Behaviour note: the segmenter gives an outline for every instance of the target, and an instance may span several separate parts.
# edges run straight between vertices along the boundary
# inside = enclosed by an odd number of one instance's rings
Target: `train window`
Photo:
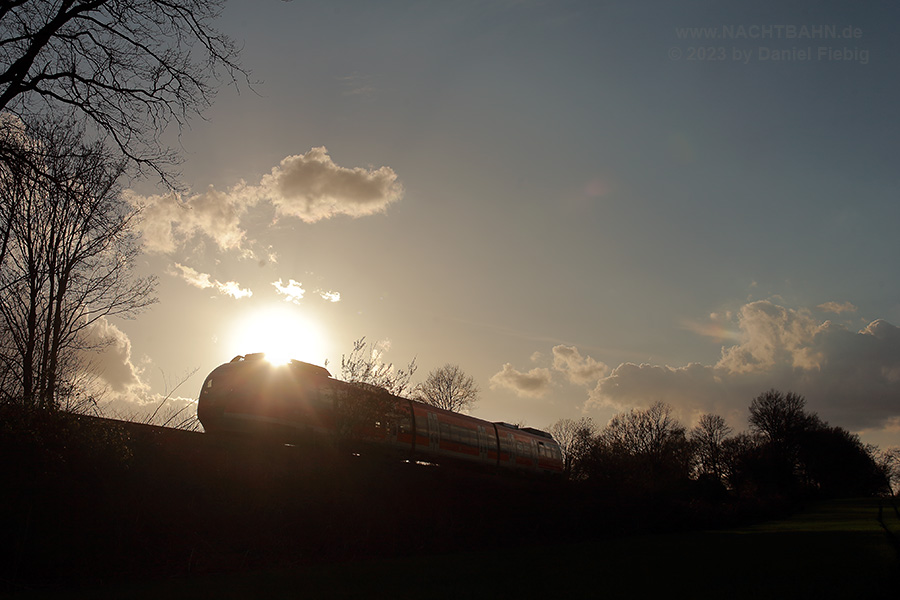
[[[398,425],[400,433],[411,433],[411,419],[406,414],[398,419]]]

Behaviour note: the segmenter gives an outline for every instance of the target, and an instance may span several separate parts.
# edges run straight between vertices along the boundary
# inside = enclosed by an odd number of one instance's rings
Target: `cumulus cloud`
[[[247,234],[240,226],[241,218],[258,199],[242,183],[227,192],[218,191],[210,185],[205,192],[181,198],[175,194],[156,195],[143,197],[127,189],[124,196],[128,202],[141,209],[141,221],[139,225],[144,250],[151,253],[171,253],[194,236],[203,235],[210,239],[223,251],[242,249]]]
[[[719,362],[709,365],[695,363],[682,367],[624,363],[600,380],[590,395],[587,406],[607,406],[619,409],[634,406],[646,406],[655,401],[667,402],[687,416],[702,412],[714,412],[727,417],[738,416],[744,425],[751,398],[770,388],[798,392],[807,398],[809,408],[830,422],[856,431],[886,427],[900,416],[900,329],[883,320],[875,320],[862,330],[854,331],[829,321],[818,322],[806,310],[796,310],[763,301],[746,304],[736,315],[741,338],[737,344],[723,348]]]
[[[132,392],[143,388],[139,373],[131,358],[131,343],[128,336],[105,318],[101,317],[89,327],[83,340],[85,346],[94,349],[84,351],[82,364],[84,373],[96,379],[116,393]]]
[[[384,166],[378,168],[342,167],[333,161],[325,147],[316,147],[303,154],[287,156],[255,185],[242,182],[224,192],[209,186],[204,192],[183,197],[173,194],[142,196],[130,190],[125,191],[125,199],[141,209],[142,219],[139,226],[144,250],[151,253],[172,253],[197,236],[203,236],[212,240],[221,251],[237,250],[246,255],[255,255],[247,248],[250,242],[242,221],[251,208],[272,205],[279,217],[292,217],[311,223],[341,215],[360,217],[385,211],[388,205],[402,199],[403,189],[392,168]]]
[[[594,383],[608,372],[608,367],[604,363],[597,361],[590,356],[582,357],[577,348],[573,346],[558,345],[552,348],[553,356],[553,367],[557,370],[563,372],[572,383],[582,385]]]
[[[239,284],[235,281],[221,282],[217,280],[212,280],[211,275],[199,272],[192,268],[175,262],[175,269],[170,269],[169,274],[179,277],[191,285],[203,289],[214,288],[219,292],[237,299],[251,297],[253,292],[249,289],[241,288]]]
[[[342,214],[359,217],[384,211],[388,205],[400,199],[402,195],[402,186],[396,181],[397,177],[392,168],[384,166],[377,169],[347,168],[335,164],[324,147],[311,148],[306,154],[287,157],[260,181],[260,194],[270,200],[275,207],[277,214],[295,217],[310,223]]]
[[[500,371],[489,379],[491,388],[504,388],[512,390],[519,395],[539,397],[551,388],[552,376],[551,371],[547,368],[536,367],[526,372],[517,371],[510,363],[505,363]]]
[[[821,354],[812,343],[820,328],[830,323],[820,324],[805,310],[795,310],[776,305],[767,301],[760,301],[747,304],[740,310],[738,324],[740,331],[741,343],[724,350],[718,365],[733,372],[767,371],[777,365],[789,364],[794,367],[806,369],[818,368],[822,358]]]
[[[99,407],[100,415],[115,418],[175,426],[191,420],[196,416],[195,398],[177,396],[174,391],[187,377],[180,382],[167,382],[168,394],[153,393],[145,379],[145,370],[135,364],[132,354],[132,345],[128,335],[106,319],[102,317],[86,329],[83,339],[84,349],[80,350],[78,365],[82,385],[100,398]]]

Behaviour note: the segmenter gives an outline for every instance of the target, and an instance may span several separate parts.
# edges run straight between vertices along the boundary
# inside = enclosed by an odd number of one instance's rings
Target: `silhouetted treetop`
[[[479,390],[473,378],[465,373],[458,365],[447,364],[431,371],[424,382],[417,389],[417,399],[432,406],[456,412],[466,411],[474,407],[478,397]]]
[[[772,389],[753,399],[750,406],[749,422],[752,430],[763,435],[773,442],[778,443],[784,443],[793,438],[800,432],[815,426],[820,423],[818,417],[805,411],[806,400],[803,396],[791,392],[785,393]]]
[[[233,83],[239,75],[247,76],[237,62],[237,50],[233,41],[210,26],[222,10],[223,0],[16,0],[0,3],[0,111],[12,112],[28,123],[49,113],[70,112],[93,124],[135,167],[152,169],[168,180],[166,169],[177,161],[177,155],[160,144],[159,135],[173,120],[179,127],[210,104],[216,79],[223,75]]]

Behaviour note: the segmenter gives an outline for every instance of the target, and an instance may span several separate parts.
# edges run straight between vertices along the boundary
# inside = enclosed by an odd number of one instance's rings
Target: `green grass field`
[[[879,499],[824,502],[783,521],[765,522],[741,529],[638,536],[567,545],[536,547],[521,546],[493,552],[476,552],[306,566],[282,570],[172,579],[113,589],[80,591],[77,595],[94,598],[379,598],[589,598],[657,598],[676,595],[691,598],[897,598],[900,591],[900,554],[879,522]],[[886,503],[881,516],[896,537],[900,524],[892,508]],[[74,589],[62,596],[73,597]]]

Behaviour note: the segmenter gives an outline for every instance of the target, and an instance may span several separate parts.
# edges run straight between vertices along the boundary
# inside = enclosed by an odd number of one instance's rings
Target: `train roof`
[[[514,429],[535,435],[541,437],[549,439],[553,439],[551,434],[541,430],[535,428],[529,427],[521,427],[517,425],[504,422],[494,422],[495,425],[499,425],[510,429]]]
[[[292,369],[300,371],[307,375],[320,376],[320,377],[331,378],[330,372],[324,367],[292,359],[287,365]],[[265,358],[265,353],[251,353],[249,354],[235,356],[229,363],[262,361]]]

